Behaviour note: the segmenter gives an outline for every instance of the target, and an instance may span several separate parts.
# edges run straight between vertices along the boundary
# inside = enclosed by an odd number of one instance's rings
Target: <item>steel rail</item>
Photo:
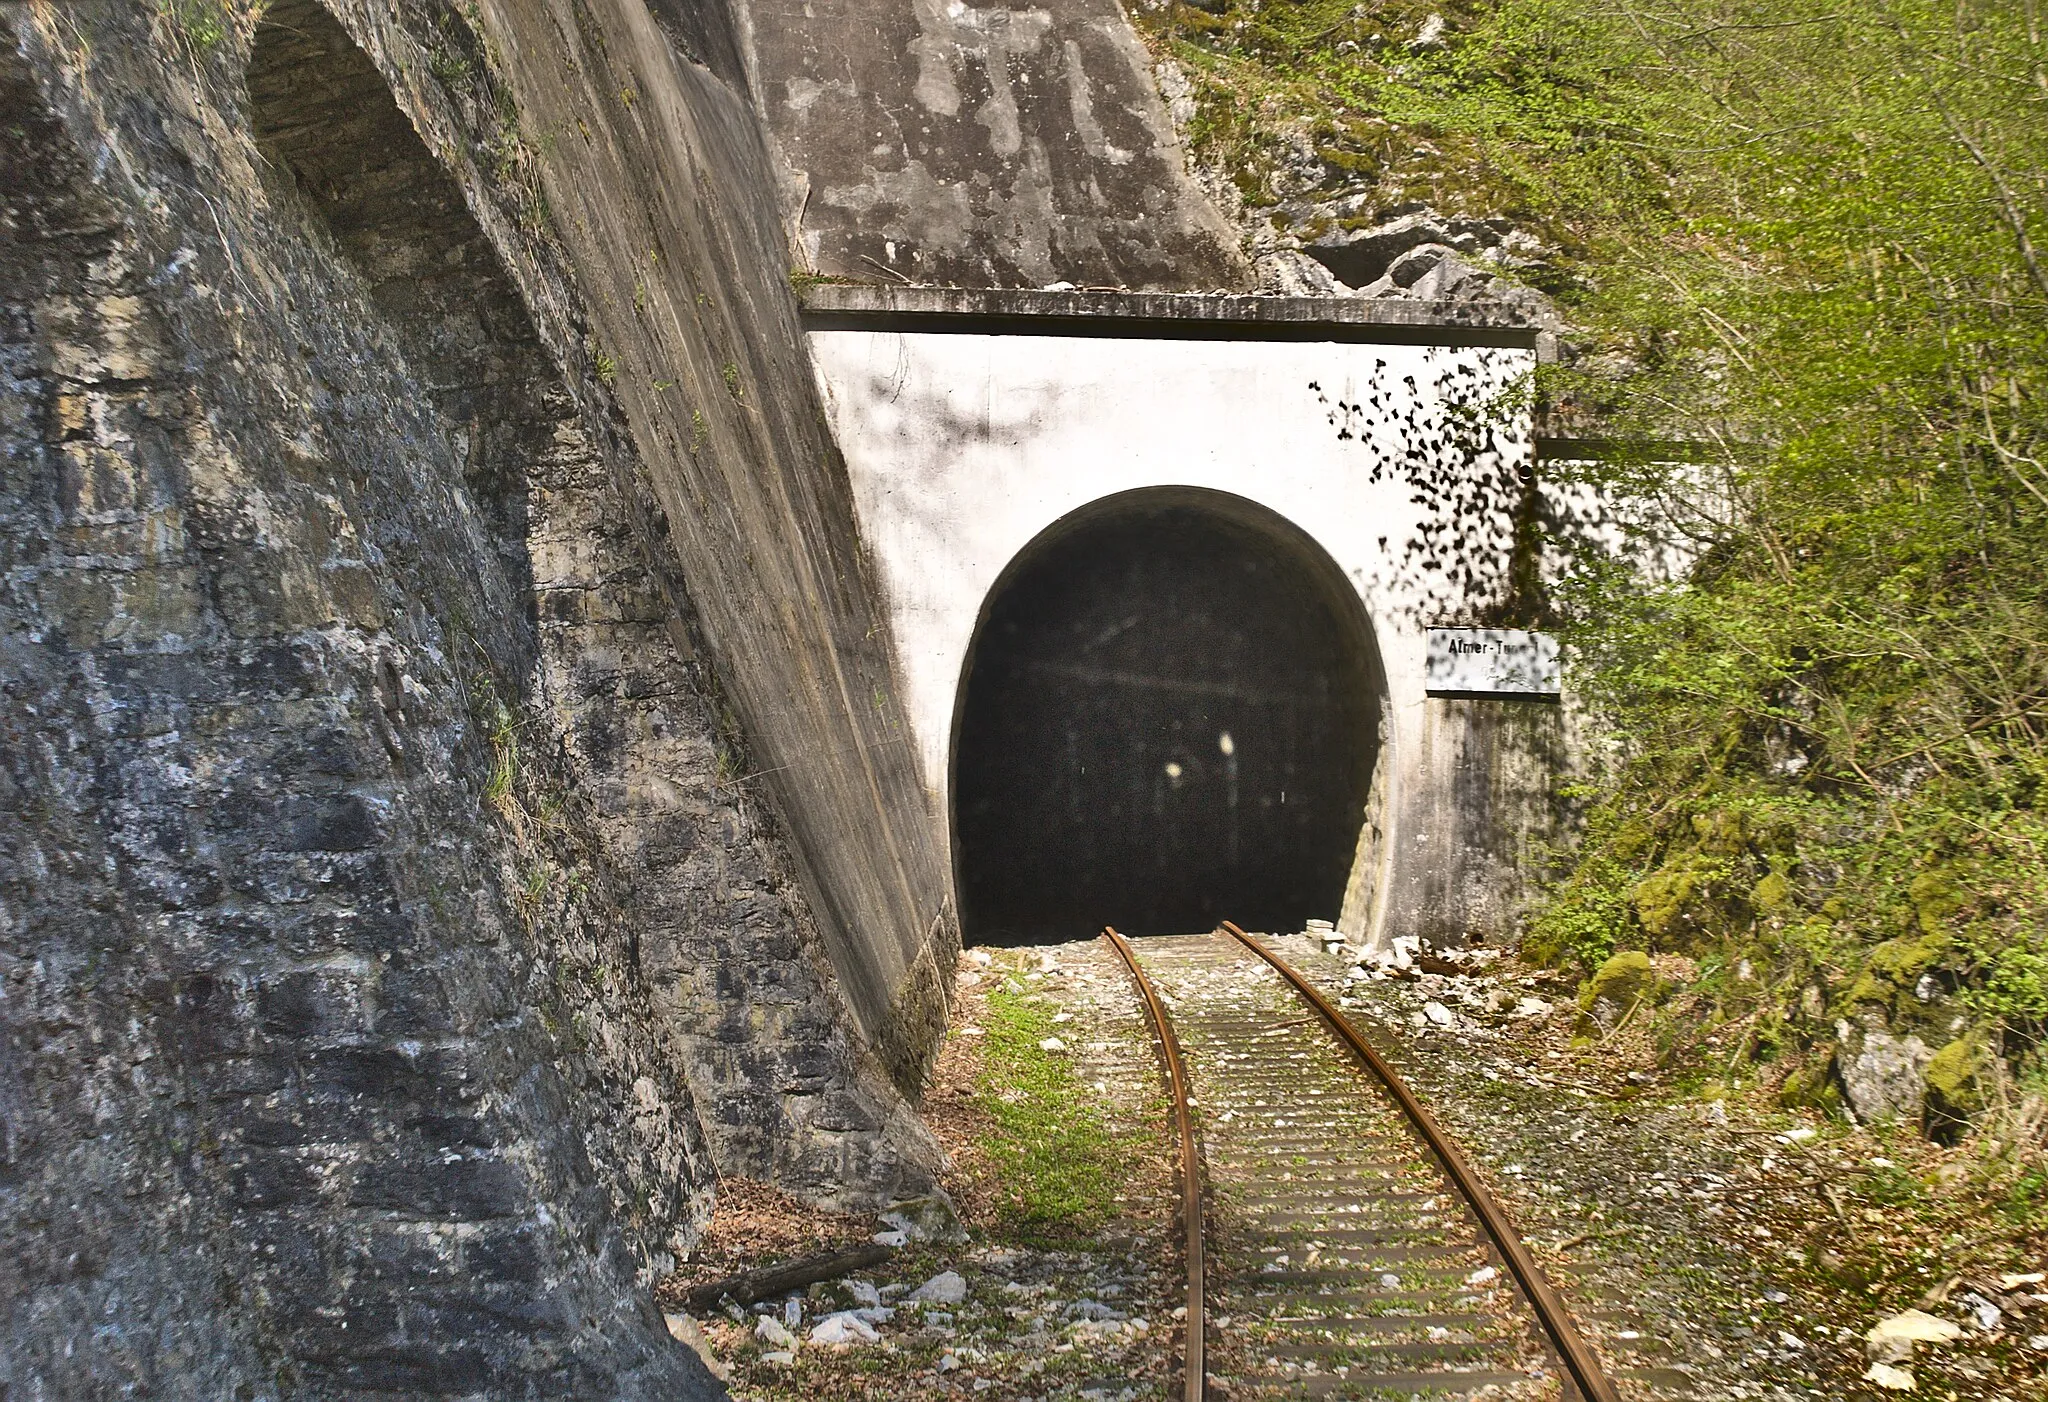
[[[1160,996],[1139,964],[1127,940],[1112,928],[1105,927],[1102,934],[1123,960],[1149,1013],[1165,1064],[1180,1149],[1188,1283],[1185,1316],[1185,1402],[1202,1402],[1206,1394],[1205,1339],[1205,1259],[1201,1170],[1185,1069],[1178,1040]]]
[[[1589,1345],[1579,1333],[1564,1304],[1514,1228],[1505,1211],[1453,1143],[1403,1081],[1317,988],[1288,962],[1227,920],[1221,928],[1276,970],[1319,1013],[1330,1028],[1380,1080],[1429,1147],[1470,1206],[1528,1300],[1585,1402],[1619,1402],[1619,1396]]]

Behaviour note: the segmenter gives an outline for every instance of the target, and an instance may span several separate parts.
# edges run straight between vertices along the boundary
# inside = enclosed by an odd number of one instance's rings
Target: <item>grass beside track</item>
[[[1064,1043],[1075,1035],[1071,1023],[1055,1023],[1055,1005],[1001,985],[990,993],[985,1011],[983,1057],[976,1079],[977,1105],[986,1119],[980,1145],[995,1173],[997,1210],[1009,1232],[1028,1244],[1049,1246],[1097,1233],[1112,1214],[1117,1186],[1133,1148],[1103,1115],[1098,1097],[1077,1077],[1067,1054],[1041,1045],[1050,1039]]]
[[[1122,970],[1106,950],[1085,942],[1051,951],[999,951],[961,959],[952,1025],[919,1109],[950,1162],[941,1179],[968,1231],[966,1242],[914,1242],[863,1278],[894,1313],[874,1317],[880,1339],[849,1347],[807,1340],[786,1358],[759,1336],[753,1311],[709,1312],[701,1323],[715,1354],[731,1369],[730,1390],[739,1402],[942,1402],[964,1396],[998,1402],[1029,1397],[1051,1402],[1155,1402],[1166,1397],[1177,1355],[1171,1311],[1179,1299],[1168,1238],[1176,1205],[1174,1161],[1156,1069]],[[789,1200],[790,1230],[727,1231],[717,1266],[697,1265],[698,1274],[714,1274],[832,1244],[864,1240],[877,1224],[868,1219],[834,1219],[832,1240],[797,1243],[804,1207]],[[861,1303],[852,1282],[833,1282],[804,1291],[797,1332],[805,1337],[823,1316]],[[905,1293],[946,1269],[962,1275],[968,1297],[955,1306],[920,1309],[905,1302]]]

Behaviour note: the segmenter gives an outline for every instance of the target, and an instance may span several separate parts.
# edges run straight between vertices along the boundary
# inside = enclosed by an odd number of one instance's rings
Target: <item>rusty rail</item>
[[[1195,1137],[1187,1079],[1178,1040],[1157,991],[1141,968],[1128,942],[1112,928],[1105,927],[1103,937],[1113,946],[1131,974],[1152,1021],[1165,1066],[1180,1148],[1188,1278],[1185,1327],[1184,1402],[1203,1402],[1206,1390],[1205,1341],[1205,1259],[1201,1163]]]
[[[1221,928],[1276,970],[1382,1083],[1427,1144],[1472,1209],[1528,1301],[1584,1402],[1620,1402],[1616,1390],[1502,1207],[1450,1139],[1396,1073],[1310,981],[1279,956],[1227,920]],[[1136,962],[1117,936],[1121,952],[1136,972]]]

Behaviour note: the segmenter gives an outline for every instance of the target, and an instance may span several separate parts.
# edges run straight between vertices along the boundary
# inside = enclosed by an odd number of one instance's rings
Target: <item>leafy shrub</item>
[[[1592,796],[1585,837],[1529,930],[1526,951],[1592,970],[1619,948],[1681,948],[1701,957],[1705,1016],[1755,1019],[1816,1039],[1857,988],[1906,1017],[1927,993],[1988,1022],[2007,1057],[2027,1060],[2048,1013],[2048,422],[2048,50],[2030,10],[1990,0],[1900,0],[1828,10],[1781,0],[1657,0],[1618,9],[1588,0],[1478,0],[1350,6],[1346,0],[1231,0],[1218,23],[1189,28],[1179,7],[1140,18],[1194,84],[1196,149],[1257,202],[1362,192],[1362,224],[1419,200],[1447,214],[1506,215],[1547,243],[1549,256],[1522,274],[1557,296],[1575,326],[1576,359],[1541,373],[1537,389],[1552,420],[1616,437],[1698,444],[1682,465],[1639,453],[1550,470],[1639,504],[1632,532],[1690,563],[1656,588],[1582,537],[1555,541],[1574,561],[1551,601],[1569,641],[1573,681],[1625,747]],[[1883,962],[1918,939],[1910,978]]]

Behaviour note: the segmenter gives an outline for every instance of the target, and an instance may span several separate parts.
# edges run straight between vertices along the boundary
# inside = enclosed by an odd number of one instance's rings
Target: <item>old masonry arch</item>
[[[1154,487],[1119,494],[1076,511],[1042,533],[1011,562],[985,600],[959,688],[949,785],[956,878],[964,938],[982,944],[1083,938],[1106,922],[1137,934],[1209,929],[1226,917],[1259,929],[1298,929],[1307,918],[1336,919],[1343,904],[1378,759],[1384,684],[1371,628],[1356,590],[1322,548],[1285,518],[1238,495]]]

